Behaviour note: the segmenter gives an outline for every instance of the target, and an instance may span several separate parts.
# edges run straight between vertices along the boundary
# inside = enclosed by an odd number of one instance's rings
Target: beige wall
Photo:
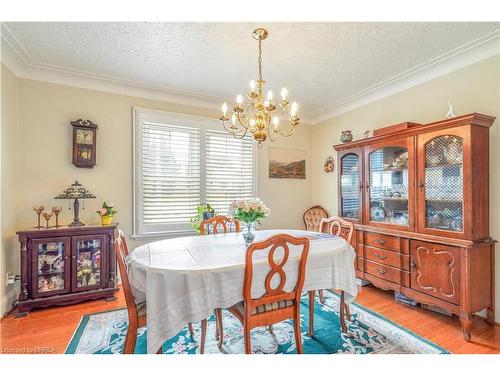
[[[18,259],[11,255],[18,252],[14,230],[32,226],[36,223],[33,204],[43,204],[49,207],[63,203],[62,223],[70,223],[74,211],[69,211],[67,201],[57,201],[52,198],[76,179],[96,195],[97,199],[85,201],[85,210],[80,212],[80,219],[86,223],[99,223],[99,217],[95,212],[104,201],[113,201],[119,212],[115,218],[127,235],[132,229],[132,110],[134,106],[213,118],[215,124],[219,115],[216,111],[157,101],[29,80],[15,78],[7,69],[2,69],[8,73],[10,85],[5,85],[5,90],[11,90],[10,86],[19,86],[19,108],[12,104],[14,97],[2,102],[2,107],[6,107],[10,116],[19,116],[19,124],[10,128],[18,128],[16,137],[8,134],[5,142],[12,148],[19,146],[19,157],[8,158],[8,166],[11,174],[16,170],[18,174],[15,184],[10,185],[12,190],[6,189],[4,197],[12,202],[10,207],[6,245],[2,250],[2,263],[8,271],[19,273]],[[307,176],[307,180],[273,180],[268,178],[267,144],[258,150],[258,194],[271,209],[271,215],[264,223],[263,227],[283,228],[302,228],[302,212],[310,205],[311,177]],[[92,169],[75,168],[71,162],[72,130],[69,122],[78,118],[89,119],[98,124],[97,165]],[[310,173],[310,133],[306,127],[300,126],[293,137],[277,140],[272,146],[305,149],[308,156],[306,173]],[[130,240],[132,248],[142,242]],[[2,312],[8,303],[2,301]],[[14,207],[14,198],[18,201]]]
[[[19,267],[19,252],[17,251],[16,238],[17,222],[16,215],[17,203],[16,205],[17,193],[16,195],[18,173],[16,160],[18,160],[19,132],[19,83],[17,78],[7,69],[2,64],[1,75],[1,203],[0,207],[1,213],[1,225],[2,239],[0,245],[0,292],[1,312],[5,311],[9,308],[11,303],[17,296],[17,291],[14,286],[5,287],[5,277],[7,272],[17,272]]]
[[[331,145],[338,144],[342,130],[351,129],[355,139],[361,138],[364,131],[406,121],[425,123],[443,119],[448,111],[448,100],[451,98],[455,113],[459,115],[474,112],[478,112],[497,117],[500,117],[500,55],[491,58],[412,88],[338,116],[311,127],[312,161],[314,166],[321,165],[327,156],[336,154]],[[493,237],[500,240],[500,160],[500,125],[497,120],[490,132],[490,230]],[[323,205],[331,214],[337,213],[337,169],[334,174],[327,175],[318,168],[313,168],[312,203]],[[500,251],[497,245],[496,284],[496,300],[500,302]],[[496,320],[500,322],[500,308],[496,308]]]

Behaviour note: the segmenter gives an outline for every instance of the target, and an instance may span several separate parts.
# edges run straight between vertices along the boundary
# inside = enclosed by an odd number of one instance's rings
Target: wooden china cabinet
[[[472,313],[487,309],[487,323],[494,324],[494,253],[496,241],[489,236],[489,129],[493,124],[495,117],[475,113],[426,124],[405,123],[375,131],[373,137],[335,146],[338,155],[339,177],[339,215],[355,223],[356,233],[356,273],[358,277],[369,281],[377,287],[398,291],[420,302],[436,306],[460,317],[465,340],[470,341]]]
[[[56,305],[62,305],[100,298],[115,299],[114,294],[116,290],[116,262],[113,249],[116,225],[65,227],[42,229],[31,229],[18,232],[20,245],[21,281],[21,290],[16,306],[18,310],[18,316],[25,316],[31,309]]]

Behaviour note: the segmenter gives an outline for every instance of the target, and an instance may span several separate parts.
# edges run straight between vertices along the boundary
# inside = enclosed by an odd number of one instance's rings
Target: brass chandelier
[[[297,114],[298,106],[295,101],[290,104],[287,98],[288,93],[286,88],[282,88],[281,93],[281,99],[276,105],[272,91],[268,91],[266,96],[263,95],[265,81],[263,80],[262,69],[262,41],[267,38],[268,34],[267,30],[263,28],[258,28],[252,32],[253,38],[258,41],[258,81],[250,80],[250,90],[247,95],[248,101],[244,102],[242,94],[237,96],[236,101],[231,118],[231,125],[229,126],[229,119],[227,115],[228,106],[225,102],[222,106],[223,115],[219,118],[225,129],[236,138],[240,139],[246,136],[249,131],[260,147],[267,138],[274,142],[279,134],[287,137],[292,135],[300,120]],[[289,107],[289,116],[286,120],[289,124],[288,128],[284,132],[280,126],[280,116],[284,117]]]

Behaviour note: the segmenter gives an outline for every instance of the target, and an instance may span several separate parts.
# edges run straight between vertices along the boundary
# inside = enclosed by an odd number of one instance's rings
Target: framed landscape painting
[[[269,178],[282,178],[305,179],[305,164],[306,152],[303,150],[299,150],[269,147],[268,151],[269,155]]]

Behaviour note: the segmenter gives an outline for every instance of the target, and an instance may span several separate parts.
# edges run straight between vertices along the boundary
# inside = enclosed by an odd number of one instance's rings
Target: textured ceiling
[[[263,44],[263,77],[277,95],[284,85],[307,113],[314,112],[407,71],[499,28],[499,23],[219,23],[112,23],[7,23],[8,28],[22,47],[25,60],[31,64],[85,73],[205,96],[233,100],[236,94],[246,92],[249,80],[257,77],[257,44],[250,34],[256,26],[266,27],[271,35]]]

